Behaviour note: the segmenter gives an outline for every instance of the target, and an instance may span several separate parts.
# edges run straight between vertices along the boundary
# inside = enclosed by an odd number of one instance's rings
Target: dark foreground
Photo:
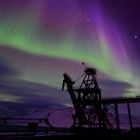
[[[86,128],[81,129],[77,128],[73,129],[65,128],[55,128],[53,129],[40,129],[36,131],[25,131],[24,129],[19,131],[15,131],[15,130],[7,132],[3,131],[0,132],[0,140],[56,140],[61,139],[59,140],[70,139],[75,139],[79,140],[83,139],[87,140],[90,139],[105,139],[103,140],[112,139],[118,140],[122,139],[126,140],[128,139],[135,140],[140,139],[140,133],[139,129],[133,130],[134,131],[118,130],[112,130],[92,128],[88,129]]]

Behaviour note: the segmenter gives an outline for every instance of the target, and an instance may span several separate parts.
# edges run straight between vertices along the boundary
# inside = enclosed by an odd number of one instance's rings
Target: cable
[[[78,81],[81,77],[84,77],[82,76],[86,74],[84,73],[78,77],[74,82]]]

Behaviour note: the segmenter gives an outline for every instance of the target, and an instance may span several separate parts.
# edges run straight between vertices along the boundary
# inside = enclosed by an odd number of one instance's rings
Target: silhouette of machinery
[[[62,90],[64,90],[65,84],[67,87],[67,91],[69,92],[75,111],[75,112],[73,115],[73,123],[72,127],[91,127],[106,128],[110,128],[112,127],[110,121],[109,123],[109,119],[107,117],[107,112],[104,108],[101,103],[101,91],[97,82],[96,77],[96,69],[91,68],[87,68],[83,71],[85,72],[76,80],[78,80],[82,78],[82,81],[78,87],[79,88],[74,88],[76,81],[72,81],[72,80],[68,74],[66,73],[63,74],[64,79],[63,81]]]

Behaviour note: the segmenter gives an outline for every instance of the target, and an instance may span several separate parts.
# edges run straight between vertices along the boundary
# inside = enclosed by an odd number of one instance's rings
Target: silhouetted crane
[[[104,128],[111,127],[111,125],[108,119],[107,118],[106,113],[103,109],[102,105],[101,104],[101,91],[98,85],[96,78],[96,69],[90,68],[86,68],[84,72],[80,78],[84,77],[83,78],[83,79],[79,87],[80,88],[74,88],[75,81],[72,81],[72,80],[68,74],[64,73],[63,75],[64,79],[63,81],[62,90],[64,90],[65,83],[67,86],[67,91],[69,92],[73,105],[74,105],[75,113],[73,116],[73,127],[77,127],[76,126],[80,127],[84,126],[91,127],[95,127]]]

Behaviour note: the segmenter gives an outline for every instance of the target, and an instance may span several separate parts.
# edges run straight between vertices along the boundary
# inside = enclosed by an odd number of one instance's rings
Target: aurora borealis
[[[18,73],[16,74],[11,74],[13,79],[28,81],[47,85],[61,90],[62,78],[62,73],[65,72],[69,73],[75,79],[80,75],[83,70],[83,66],[80,64],[83,62],[92,67],[96,67],[98,71],[98,79],[101,84],[101,88],[105,96],[135,96],[139,95],[140,86],[139,67],[139,49],[140,39],[139,30],[140,20],[138,19],[140,14],[139,7],[140,9],[140,2],[137,0],[117,0],[119,1],[112,0],[108,0],[105,2],[102,0],[20,0],[0,0],[0,57],[9,68]],[[18,102],[18,99],[22,99],[21,94],[15,96],[14,92],[12,91],[1,88],[0,93],[4,100],[4,95]],[[0,76],[7,80],[7,74],[3,75],[2,71]],[[57,97],[54,92],[52,99],[55,98],[55,102],[57,102]],[[34,94],[42,96],[42,91]],[[51,94],[44,91],[43,96]],[[29,98],[27,94],[26,99]]]

